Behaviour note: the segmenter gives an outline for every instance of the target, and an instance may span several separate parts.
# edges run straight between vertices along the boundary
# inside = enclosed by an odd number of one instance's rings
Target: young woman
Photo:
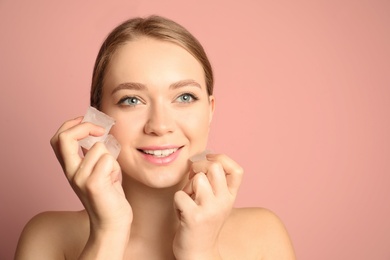
[[[242,167],[224,154],[209,154],[203,159],[193,162],[189,159],[205,150],[210,126],[215,106],[213,94],[213,75],[209,61],[200,43],[184,28],[171,20],[156,16],[137,18],[128,20],[113,30],[102,45],[95,64],[91,92],[91,105],[114,118],[116,122],[111,131],[122,147],[117,160],[109,154],[104,144],[98,142],[80,158],[78,140],[90,135],[101,136],[105,129],[90,123],[82,123],[82,117],[65,122],[51,139],[51,144],[69,182],[86,209],[79,212],[46,212],[34,217],[26,226],[21,236],[16,254],[16,259],[275,259],[295,259],[291,243],[284,226],[274,214],[262,208],[249,208],[235,209],[233,206],[243,173]]]

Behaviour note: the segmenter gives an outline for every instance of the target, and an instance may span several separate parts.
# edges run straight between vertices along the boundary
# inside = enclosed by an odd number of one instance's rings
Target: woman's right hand
[[[90,135],[95,136],[100,136],[104,134],[104,129],[94,124],[85,122],[81,123],[82,117],[65,122],[52,138],[50,142],[68,180],[72,187],[84,206],[90,218],[91,232],[103,234],[109,234],[115,232],[125,232],[127,226],[129,230],[133,216],[131,207],[126,199],[121,183],[122,179],[121,170],[119,165],[115,158],[111,156],[103,143],[97,143],[85,154],[84,158],[80,155],[78,141]]]

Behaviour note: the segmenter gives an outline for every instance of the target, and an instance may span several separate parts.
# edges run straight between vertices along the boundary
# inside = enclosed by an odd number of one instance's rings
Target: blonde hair
[[[187,30],[182,26],[171,20],[160,16],[153,15],[145,18],[135,18],[127,20],[115,28],[107,37],[103,43],[97,56],[94,67],[91,87],[90,102],[91,106],[100,109],[102,94],[103,83],[105,75],[106,69],[110,61],[112,56],[119,47],[127,42],[128,42],[143,36],[159,40],[171,42],[177,44],[185,49],[195,57],[202,65],[205,75],[205,79],[208,95],[213,95],[213,74],[211,65],[203,48],[199,41]]]

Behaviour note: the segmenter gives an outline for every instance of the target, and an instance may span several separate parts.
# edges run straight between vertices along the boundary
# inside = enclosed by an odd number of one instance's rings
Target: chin
[[[173,170],[168,168],[162,169],[149,169],[143,170],[139,169],[134,175],[134,171],[127,171],[123,169],[122,170],[124,176],[123,181],[126,181],[126,179],[131,182],[136,182],[144,185],[151,188],[161,189],[172,188],[176,188],[177,190],[182,189],[188,180],[188,176],[189,172],[188,167],[183,167],[183,169],[177,169]]]
[[[147,176],[150,177],[145,179],[146,183],[149,187],[156,188],[167,188],[176,187],[177,189],[181,189],[186,183],[188,179],[188,174],[175,174],[169,173],[165,174],[164,172],[160,172],[156,174],[153,174],[153,176]]]

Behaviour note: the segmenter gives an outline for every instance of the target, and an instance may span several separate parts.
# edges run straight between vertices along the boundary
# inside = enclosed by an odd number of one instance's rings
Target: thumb
[[[174,198],[174,207],[180,220],[185,222],[186,219],[188,219],[188,215],[195,211],[197,205],[196,204],[190,196],[185,192],[181,190],[175,193]]]

